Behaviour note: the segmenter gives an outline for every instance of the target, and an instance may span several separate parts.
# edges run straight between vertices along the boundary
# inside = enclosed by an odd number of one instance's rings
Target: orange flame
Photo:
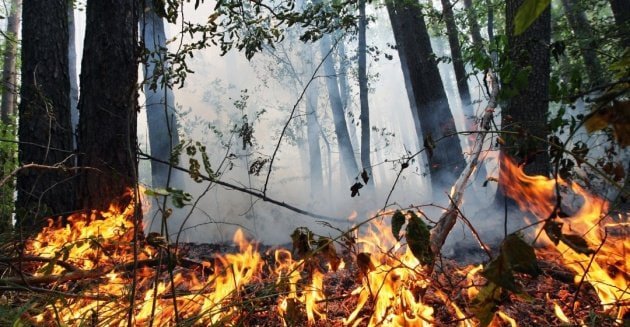
[[[584,254],[567,244],[567,240],[561,238],[556,246],[548,237],[544,240],[547,246],[555,247],[559,252],[564,263],[576,273],[576,282],[583,280],[591,284],[596,291],[605,310],[612,313],[616,311],[616,316],[619,322],[628,311],[628,306],[616,304],[630,303],[630,296],[628,278],[630,270],[627,258],[630,248],[630,241],[627,237],[608,234],[620,225],[608,213],[608,204],[605,200],[590,194],[578,184],[568,182],[558,177],[558,185],[555,180],[540,176],[528,176],[512,160],[506,159],[504,166],[500,173],[500,180],[507,196],[515,200],[522,211],[530,211],[541,221],[550,217],[555,209],[557,188],[561,191],[561,195],[567,199],[572,198],[581,203],[575,212],[566,218],[555,218],[562,223],[562,234],[571,235],[576,235],[586,240],[591,249],[598,248],[593,255]],[[622,217],[621,221],[627,221],[627,217]]]

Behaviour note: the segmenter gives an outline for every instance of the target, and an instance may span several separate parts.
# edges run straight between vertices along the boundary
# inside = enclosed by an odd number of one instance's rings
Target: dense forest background
[[[571,179],[623,206],[627,206],[628,134],[628,4],[622,0],[502,1],[438,1],[332,2],[150,1],[117,1],[112,6],[93,1],[52,1],[45,4],[22,3],[17,0],[4,2],[2,123],[0,144],[2,169],[0,219],[8,236],[32,231],[31,227],[45,225],[45,217],[67,216],[78,210],[103,208],[139,182],[150,196],[151,208],[144,216],[145,228],[187,241],[220,242],[229,239],[237,226],[245,227],[253,237],[269,243],[287,242],[291,231],[303,225],[324,233],[329,229],[315,222],[322,219],[342,229],[353,224],[353,220],[383,208],[402,208],[430,204],[448,206],[448,191],[475,161],[475,168],[461,208],[489,234],[503,223],[500,212],[505,200],[496,190],[500,157],[513,156],[530,173]]]

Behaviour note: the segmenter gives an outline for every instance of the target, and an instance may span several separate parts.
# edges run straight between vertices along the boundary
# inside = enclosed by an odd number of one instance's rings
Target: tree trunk
[[[68,24],[69,44],[68,49],[69,67],[70,89],[70,99],[71,123],[73,134],[73,143],[76,148],[77,137],[76,137],[79,118],[78,104],[79,96],[79,91],[77,69],[76,33],[74,13],[74,8],[73,6],[74,0],[70,0],[68,3]]]
[[[326,77],[326,85],[331,107],[333,117],[335,132],[338,144],[343,173],[347,177],[353,176],[359,174],[359,169],[356,162],[353,148],[348,130],[347,124],[341,97],[337,81],[336,73],[332,56],[328,56],[323,64],[324,73]],[[331,50],[332,46],[329,35],[324,35],[320,43],[320,50],[323,58]]]
[[[309,161],[310,183],[312,197],[315,197],[322,193],[323,185],[322,156],[319,140],[320,132],[317,115],[319,87],[318,83],[312,83],[307,91],[306,104],[307,137],[309,153]],[[315,54],[311,52],[311,57],[314,58]]]
[[[179,143],[179,139],[173,91],[162,79],[166,62],[166,40],[164,24],[164,20],[155,13],[152,1],[146,1],[145,15],[143,19],[143,37],[144,45],[149,54],[144,70],[145,78],[144,90],[146,98],[146,110],[148,125],[148,132],[151,156],[170,163],[171,153],[174,147]],[[152,186],[158,188],[165,188],[168,184],[173,185],[172,174],[168,165],[152,161],[151,165],[152,173]]]
[[[16,105],[16,79],[17,75],[16,71],[17,67],[16,65],[18,38],[20,23],[22,4],[22,0],[13,0],[11,3],[11,11],[7,20],[7,27],[5,41],[4,57],[2,77],[2,97],[0,109],[1,115],[1,121],[6,124],[12,123],[10,117],[15,113]]]
[[[412,100],[411,107],[416,108],[422,132],[424,137],[419,140],[420,144],[424,143],[430,147],[432,143],[430,139],[437,141],[435,150],[428,149],[427,152],[432,184],[434,188],[449,188],[463,170],[465,162],[458,136],[454,134],[456,130],[452,114],[450,110],[437,65],[432,50],[428,33],[420,7],[416,4],[408,4],[404,2],[388,2],[387,4],[397,45],[403,71],[407,70],[409,81],[407,91],[413,94],[408,97]]]
[[[457,27],[452,7],[450,0],[441,0],[443,9],[443,16],[445,21],[451,53],[451,57],[457,82],[457,86],[462,103],[465,115],[469,118],[473,113],[470,104],[470,95],[467,81],[468,77],[465,68],[462,56]]]
[[[344,39],[338,42],[338,51],[339,73],[336,77],[342,105],[344,117],[344,121],[350,137],[351,148],[355,149],[359,147],[354,115],[352,111],[352,100],[351,89],[349,84],[348,69],[351,63],[346,54]],[[334,68],[334,62],[330,64],[332,68],[331,72],[336,72]],[[354,159],[354,149],[352,155]],[[358,171],[358,166],[355,165]],[[348,118],[352,117],[352,119]]]
[[[622,47],[630,47],[630,33],[629,29],[630,19],[630,1],[626,0],[609,0],[613,14],[621,39],[621,43]]]
[[[50,0],[48,1],[25,1],[23,5],[22,77],[21,100],[19,108],[19,152],[18,157],[20,165],[32,163],[51,165],[63,163],[72,165],[72,131],[70,123],[70,88],[68,72],[68,55],[67,0]],[[41,225],[43,215],[65,215],[74,208],[73,183],[69,173],[59,170],[41,170],[25,169],[17,175],[17,224],[22,227]]]
[[[574,0],[562,0],[562,4],[567,17],[567,20],[577,39],[589,79],[589,80],[593,86],[604,84],[603,70],[595,50],[597,47],[596,41],[590,25],[584,11],[581,9],[579,4]]]
[[[366,34],[366,30],[367,20],[365,10],[365,0],[359,0],[359,13],[358,42],[358,70],[359,88],[361,115],[360,113],[361,131],[361,151],[360,155],[362,168],[370,177],[368,184],[372,185],[374,184],[372,176],[370,157],[370,124],[369,109],[368,92],[367,67],[366,53],[367,55]]]
[[[548,110],[548,92],[550,68],[549,48],[550,34],[550,11],[548,7],[525,32],[517,36],[513,35],[513,28],[514,20],[517,10],[524,0],[508,0],[506,6],[506,29],[508,33],[508,55],[513,66],[512,75],[503,86],[504,91],[508,89],[517,94],[510,98],[502,111],[502,130],[510,132],[518,132],[518,135],[502,135],[505,142],[501,149],[501,155],[509,154],[519,162],[526,164],[524,171],[529,174],[548,175],[550,170],[549,157],[545,141],[549,134],[546,117]],[[515,80],[525,80],[529,82],[525,85],[516,85]]]
[[[135,1],[116,0],[110,1],[88,0],[86,12],[86,32],[80,80],[81,85],[79,131],[79,165],[97,169],[83,170],[80,176],[78,194],[78,201],[83,208],[104,209],[108,207],[109,203],[123,194],[127,189],[136,185],[137,179],[136,123],[137,109],[137,71],[138,67],[136,50],[137,42],[137,5]]]
[[[469,24],[470,32],[471,37],[473,42],[473,46],[479,50],[483,49],[483,38],[481,37],[479,24],[478,23],[478,17],[471,0],[464,0],[463,2],[465,9],[467,12],[467,19]]]

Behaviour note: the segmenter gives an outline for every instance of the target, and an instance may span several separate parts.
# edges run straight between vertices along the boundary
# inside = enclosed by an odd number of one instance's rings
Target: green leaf
[[[406,228],[406,237],[408,245],[412,253],[421,263],[426,265],[433,263],[434,257],[430,247],[430,233],[429,228],[426,223],[411,211],[409,210],[410,218]]]
[[[511,269],[517,272],[524,273],[536,277],[542,272],[538,266],[534,249],[517,234],[510,234],[504,240],[501,247],[501,255],[505,257]]]
[[[492,321],[500,299],[501,288],[495,284],[491,282],[487,284],[487,285],[480,289],[478,294],[471,302],[471,310],[480,322],[479,326],[484,327],[489,325]]]
[[[401,237],[400,236],[400,231],[406,220],[406,219],[403,213],[399,210],[397,210],[392,217],[392,223],[391,221],[393,235],[396,239],[396,240],[400,241]]]
[[[144,190],[144,193],[149,196],[155,196],[153,197],[162,196],[166,196],[170,195],[170,192],[167,190],[163,188],[148,188]]]
[[[551,0],[525,0],[518,9],[514,21],[514,35],[519,35],[528,29],[531,25],[542,13],[550,4]]]

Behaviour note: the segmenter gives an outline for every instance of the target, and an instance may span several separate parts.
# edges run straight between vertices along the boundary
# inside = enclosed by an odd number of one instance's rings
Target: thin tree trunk
[[[330,102],[334,124],[335,132],[337,139],[342,167],[343,174],[347,177],[353,176],[359,174],[359,169],[357,165],[346,121],[346,117],[343,108],[342,99],[339,90],[332,56],[328,56],[323,64],[324,73],[326,77],[326,85]],[[321,56],[325,56],[332,48],[332,43],[329,35],[324,35],[320,43]]]
[[[595,50],[597,47],[595,38],[590,25],[584,11],[579,8],[579,4],[574,0],[562,0],[562,4],[569,24],[574,32],[574,34],[577,39],[583,59],[591,84],[596,85],[600,85],[604,83],[603,71]]]
[[[148,126],[148,132],[151,155],[165,162],[170,162],[172,150],[179,142],[178,130],[173,91],[162,81],[164,71],[166,42],[164,20],[155,13],[152,1],[146,1],[147,8],[143,11],[145,15],[143,19],[144,26],[143,33],[144,44],[149,54],[144,71],[145,78],[144,91],[146,99],[146,111]],[[173,183],[169,166],[155,161],[151,163],[152,179],[152,187],[165,188],[168,184],[172,185],[178,183]]]
[[[77,140],[76,135],[79,118],[78,104],[79,96],[79,91],[77,69],[76,33],[73,2],[75,1],[70,0],[68,6],[68,24],[69,44],[68,49],[69,67],[70,89],[70,99],[71,123],[73,134],[73,145],[76,147]]]
[[[22,4],[22,0],[13,0],[11,3],[11,11],[7,21],[7,27],[5,41],[4,57],[2,77],[2,97],[0,109],[2,122],[6,124],[12,123],[10,117],[15,113],[16,105],[16,97],[17,93],[16,88],[17,67],[16,63],[18,39],[21,15]]]
[[[524,0],[508,0],[506,6],[506,28],[508,32],[508,54],[513,66],[513,78],[509,79],[514,82],[516,74],[529,71],[527,78],[529,84],[525,85],[504,84],[503,89],[511,89],[518,93],[509,99],[507,105],[502,108],[502,130],[512,132],[519,132],[519,135],[502,135],[505,142],[501,149],[501,155],[509,154],[522,163],[526,164],[524,171],[529,174],[537,174],[547,176],[550,169],[549,156],[545,142],[549,134],[546,117],[548,110],[548,92],[550,67],[549,48],[550,34],[551,28],[550,11],[548,7],[525,32],[515,37],[513,31],[514,18],[518,9]],[[536,136],[539,140],[532,138]]]
[[[476,12],[473,6],[472,0],[463,0],[464,7],[467,12],[467,19],[469,24],[470,32],[471,37],[473,42],[473,46],[480,50],[483,49],[483,38],[481,37],[479,24],[478,23],[478,17]]]
[[[306,106],[307,135],[309,154],[309,166],[311,189],[312,196],[316,196],[321,193],[323,186],[322,158],[320,144],[319,142],[320,132],[317,115],[318,98],[319,90],[318,83],[312,83],[307,91]],[[311,57],[315,57],[313,53]]]
[[[350,138],[352,149],[358,148],[359,146],[354,116],[352,112],[352,102],[351,89],[349,83],[349,76],[348,69],[350,65],[349,59],[347,58],[344,41],[341,39],[338,43],[338,51],[339,73],[337,77],[338,84],[343,110],[346,125]],[[353,117],[353,120],[348,118]],[[334,67],[334,62],[332,66]],[[333,71],[335,71],[333,67]]]
[[[410,107],[416,108],[422,132],[424,137],[419,139],[420,144],[425,144],[430,148],[433,144],[432,140],[440,140],[435,145],[435,150],[428,149],[428,161],[432,184],[436,193],[437,189],[449,188],[463,170],[465,162],[458,136],[454,134],[456,130],[452,114],[450,110],[437,65],[433,54],[429,37],[422,13],[418,5],[404,2],[387,2],[388,9],[401,60],[401,65],[403,72],[407,69],[410,82],[407,91],[413,93],[409,98],[413,100]]]
[[[358,72],[359,86],[360,104],[361,112],[360,116],[361,126],[361,153],[360,155],[362,168],[370,177],[368,184],[372,185],[374,184],[372,176],[370,157],[370,124],[369,109],[368,92],[367,67],[366,53],[367,55],[366,34],[366,30],[367,20],[365,10],[365,0],[359,0],[359,9],[358,56]]]
[[[457,82],[457,86],[464,110],[464,114],[469,118],[473,115],[470,104],[470,96],[467,79],[468,79],[461,52],[461,49],[458,36],[459,37],[451,2],[450,0],[441,0],[443,8],[443,15],[446,26],[452,61]]]
[[[110,202],[118,198],[137,183],[137,150],[136,134],[137,106],[137,36],[137,1],[115,0],[109,1],[89,0],[87,4],[86,32],[80,80],[81,85],[79,131],[79,165],[99,169],[83,171],[80,176],[78,192],[78,201],[83,208],[98,209],[106,209]]]

